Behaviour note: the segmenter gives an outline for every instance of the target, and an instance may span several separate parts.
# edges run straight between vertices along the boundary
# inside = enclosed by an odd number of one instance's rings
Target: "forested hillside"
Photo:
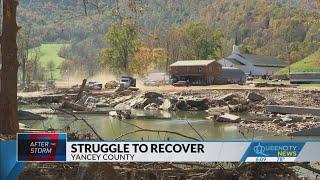
[[[320,72],[320,51],[316,51],[316,52],[297,62],[292,64],[290,67],[290,69],[291,73],[300,72]],[[276,73],[278,74],[288,74],[289,70],[289,68],[287,67],[283,69],[280,71]]]
[[[319,6],[316,1],[284,0],[273,1],[269,0],[161,0],[148,1],[144,0],[134,1],[118,1],[113,0],[107,1],[89,1],[84,6],[83,1],[75,0],[21,0],[18,9],[18,22],[22,27],[20,34],[25,35],[28,31],[30,35],[29,47],[34,47],[43,43],[71,43],[68,47],[63,49],[59,54],[69,60],[64,63],[63,67],[76,72],[73,65],[77,65],[77,70],[86,71],[91,75],[100,67],[99,56],[100,49],[111,45],[102,41],[112,23],[125,20],[134,23],[139,32],[138,38],[144,46],[150,49],[161,48],[166,51],[168,63],[179,59],[216,58],[227,56],[230,52],[236,35],[240,41],[242,52],[277,56],[287,61],[295,62],[300,60],[319,49],[320,34],[319,36],[320,22]],[[205,48],[209,48],[210,52],[202,52],[198,50],[204,48],[203,41],[210,35],[217,39],[205,43]],[[198,35],[208,30],[213,33],[202,37]],[[194,25],[201,25],[200,29]]]

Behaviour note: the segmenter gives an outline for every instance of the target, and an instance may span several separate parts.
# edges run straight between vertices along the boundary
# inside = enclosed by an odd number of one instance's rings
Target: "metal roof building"
[[[229,56],[225,58],[220,59],[218,62],[224,67],[235,67],[241,70],[247,74],[249,75],[256,76],[271,75],[274,73],[287,66],[287,64],[283,61],[273,56],[256,55],[250,54],[241,54],[238,50],[238,46],[234,45],[232,54]]]
[[[232,83],[242,84],[246,82],[246,77],[245,73],[241,70],[237,68],[233,67],[222,67],[222,71],[221,82],[219,83],[224,84],[234,84]]]
[[[182,61],[177,61],[174,63],[170,65],[170,67],[185,66],[206,66],[216,61],[214,60],[180,60]]]

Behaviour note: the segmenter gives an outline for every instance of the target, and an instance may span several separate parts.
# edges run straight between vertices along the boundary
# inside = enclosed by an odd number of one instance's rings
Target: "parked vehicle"
[[[147,79],[143,81],[145,86],[158,86],[162,83],[161,82],[153,80]]]
[[[120,80],[121,87],[122,85],[124,89],[125,88],[129,88],[130,86],[132,87],[136,87],[136,79],[130,76],[122,76]]]
[[[175,84],[174,83],[178,82],[178,77],[174,76],[171,76],[169,80],[170,85],[171,84]]]
[[[173,83],[173,86],[181,87],[185,86],[189,86],[189,83],[186,81],[178,81],[175,83]]]
[[[106,83],[105,86],[106,89],[114,89],[119,86],[119,82],[115,81],[110,81]]]
[[[92,88],[94,90],[101,90],[103,86],[103,84],[101,83],[97,83],[93,85]]]
[[[103,84],[96,81],[89,81],[86,85],[88,89],[95,90],[101,90],[103,86]]]

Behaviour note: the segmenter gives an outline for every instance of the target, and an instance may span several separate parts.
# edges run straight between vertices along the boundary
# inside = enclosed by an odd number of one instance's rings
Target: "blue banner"
[[[17,179],[17,178],[25,166],[25,163],[23,162],[17,162],[17,152],[16,148],[17,146],[16,141],[0,141],[0,179],[3,180],[13,180]]]

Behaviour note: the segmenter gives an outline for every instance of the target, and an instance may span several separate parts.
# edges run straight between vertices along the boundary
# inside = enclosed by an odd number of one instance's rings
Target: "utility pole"
[[[290,80],[291,69],[290,64],[291,66],[291,58],[289,53],[289,63],[288,70],[289,78]]]
[[[289,48],[287,48],[288,58],[289,62],[288,71],[288,77],[290,81],[291,67],[291,59],[290,52]],[[291,0],[289,2],[289,21],[291,18],[291,9],[292,7]],[[290,32],[289,37],[289,42],[290,44],[292,39],[291,36],[292,33],[291,29],[291,25],[290,25],[289,29],[290,27],[289,34]],[[288,45],[286,46],[288,47]]]

